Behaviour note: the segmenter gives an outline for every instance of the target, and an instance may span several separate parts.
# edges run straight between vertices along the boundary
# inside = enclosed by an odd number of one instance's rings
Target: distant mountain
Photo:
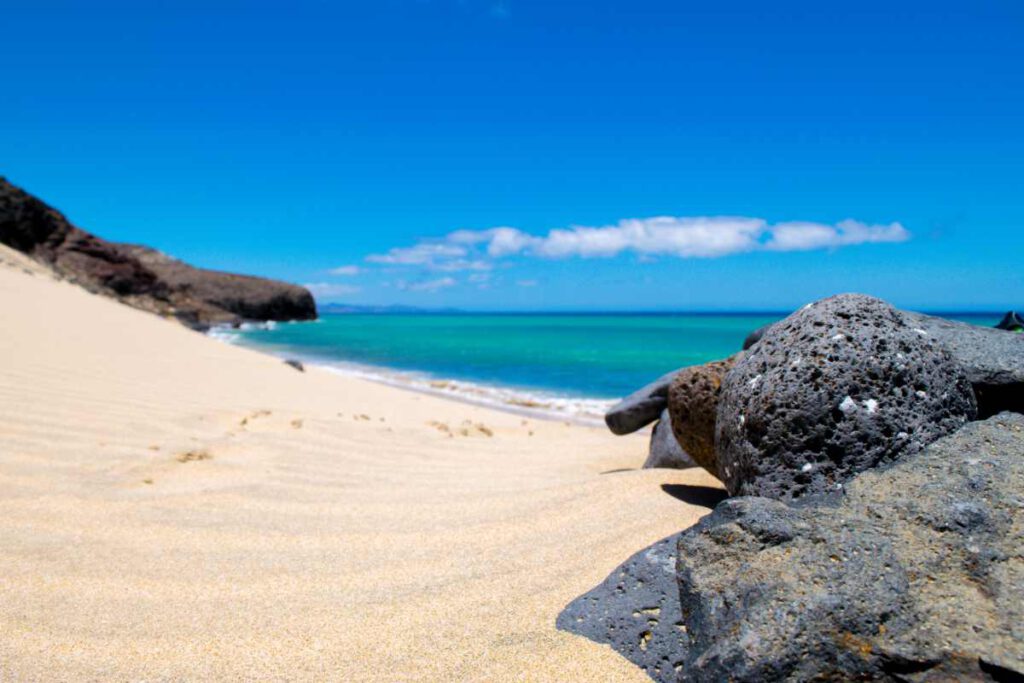
[[[246,320],[310,320],[316,318],[316,305],[310,292],[301,286],[258,277],[220,272],[193,267],[146,246],[109,242],[74,226],[58,211],[0,177],[0,242],[28,255],[60,276],[91,291],[114,298],[131,306],[176,319],[193,328],[203,329],[215,324],[236,324]]]
[[[426,308],[402,305],[358,305],[337,303],[320,304],[319,309],[321,313],[344,314],[425,314],[448,313],[461,313],[461,309],[451,308]]]

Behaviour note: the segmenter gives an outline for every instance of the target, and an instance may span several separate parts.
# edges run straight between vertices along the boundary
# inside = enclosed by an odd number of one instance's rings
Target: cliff
[[[131,306],[176,319],[191,327],[203,329],[215,324],[236,324],[246,320],[309,320],[317,318],[315,303],[309,291],[301,286],[262,278],[196,268],[145,246],[114,243],[100,238],[73,225],[58,211],[0,177],[0,242],[28,255],[60,276],[94,292],[115,298]]]

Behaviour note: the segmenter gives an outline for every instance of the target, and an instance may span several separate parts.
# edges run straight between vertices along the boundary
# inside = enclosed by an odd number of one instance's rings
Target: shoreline
[[[295,359],[310,367],[316,367],[341,376],[354,377],[399,389],[437,397],[465,404],[498,410],[523,417],[553,421],[565,421],[588,427],[604,427],[604,413],[620,399],[562,396],[537,389],[518,388],[435,376],[425,371],[408,371],[390,367],[327,359],[313,355],[277,349],[267,345],[249,343],[231,327],[218,326],[211,329],[204,334],[220,342],[254,351],[282,360]],[[315,324],[319,321],[301,321],[293,323],[244,323],[242,327],[272,329],[281,324]]]

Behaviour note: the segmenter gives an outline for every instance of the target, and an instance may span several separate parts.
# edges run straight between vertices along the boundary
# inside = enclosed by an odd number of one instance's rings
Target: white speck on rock
[[[745,425],[745,415],[741,414],[738,419],[739,426],[742,427]]]
[[[917,397],[922,398],[927,398],[927,394],[925,391],[921,390],[917,390],[915,393]]]
[[[926,330],[919,328],[914,328],[915,332],[922,336],[928,336],[928,332]]]
[[[841,333],[838,333],[832,337],[831,338],[832,341],[844,341],[845,339],[845,335]]]
[[[792,361],[791,366],[795,367],[799,365],[802,361],[802,357],[797,357],[796,359]]]
[[[760,381],[762,377],[762,375],[758,374],[748,382],[750,388],[755,388]]]
[[[802,310],[806,310],[812,308],[814,304],[813,305],[813,302],[805,305]]]
[[[856,402],[850,396],[846,396],[839,406],[839,409],[843,412],[847,414],[855,410],[856,410],[857,406]]]
[[[805,463],[801,468],[801,471],[805,473],[810,472],[813,468],[813,464],[809,463]]]
[[[909,438],[910,435],[906,432],[901,432],[897,433],[896,438],[902,440]]]
[[[876,413],[878,406],[878,401],[874,399],[868,399],[863,401],[863,405],[868,413],[872,414]]]

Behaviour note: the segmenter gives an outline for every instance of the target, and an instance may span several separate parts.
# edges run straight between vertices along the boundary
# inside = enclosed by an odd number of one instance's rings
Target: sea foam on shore
[[[329,359],[272,348],[262,345],[246,344],[244,336],[234,328],[225,326],[211,328],[208,333],[210,337],[227,343],[241,345],[274,355],[283,359],[297,359],[307,365],[319,367],[331,372],[360,378],[396,387],[544,419],[566,420],[586,425],[602,425],[605,411],[615,403],[615,399],[564,396],[553,392],[500,386],[441,377],[424,372],[406,371],[367,364]],[[245,332],[257,329],[273,330],[282,323],[269,322],[245,323],[239,328]]]

